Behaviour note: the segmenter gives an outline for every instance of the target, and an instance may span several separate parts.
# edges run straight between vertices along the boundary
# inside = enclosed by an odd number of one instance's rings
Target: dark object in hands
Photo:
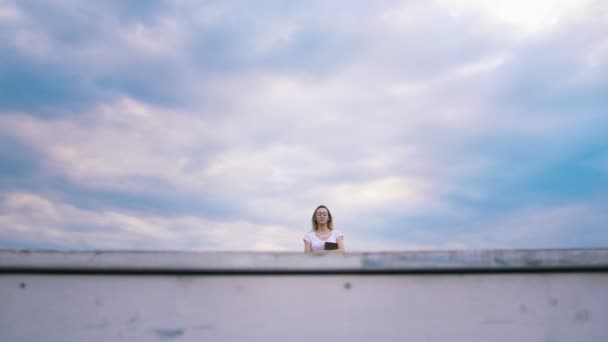
[[[337,243],[329,242],[325,242],[324,250],[336,250],[338,249],[338,245]]]

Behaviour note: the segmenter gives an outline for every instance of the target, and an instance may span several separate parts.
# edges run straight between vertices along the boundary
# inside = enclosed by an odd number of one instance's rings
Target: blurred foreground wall
[[[308,255],[298,253],[70,252],[0,251],[0,342],[57,341],[261,341],[398,341],[535,342],[608,341],[608,249],[565,250],[520,250],[442,251]]]

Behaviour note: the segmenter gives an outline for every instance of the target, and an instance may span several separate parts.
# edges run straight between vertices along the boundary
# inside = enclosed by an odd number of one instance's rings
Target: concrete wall
[[[297,253],[208,253],[48,252],[0,251],[0,341],[354,341],[608,341],[608,249],[589,250],[453,251],[308,255]]]

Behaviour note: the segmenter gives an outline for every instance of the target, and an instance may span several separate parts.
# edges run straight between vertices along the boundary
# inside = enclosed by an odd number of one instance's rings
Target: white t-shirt
[[[337,243],[337,238],[344,236],[339,230],[333,229],[329,237],[325,240],[320,239],[315,233],[314,231],[309,232],[305,235],[303,239],[311,244],[312,250],[314,252],[323,251],[324,249],[325,242],[330,242]]]

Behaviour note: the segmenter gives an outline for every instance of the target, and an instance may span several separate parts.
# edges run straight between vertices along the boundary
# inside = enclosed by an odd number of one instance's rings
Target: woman
[[[332,249],[331,244],[337,244],[337,248],[332,248],[340,251],[344,251],[343,234],[339,231],[334,229],[332,216],[328,208],[324,205],[320,205],[314,210],[312,217],[312,231],[306,234],[304,237],[305,252],[320,252],[328,249]],[[326,242],[330,243],[326,249]]]

